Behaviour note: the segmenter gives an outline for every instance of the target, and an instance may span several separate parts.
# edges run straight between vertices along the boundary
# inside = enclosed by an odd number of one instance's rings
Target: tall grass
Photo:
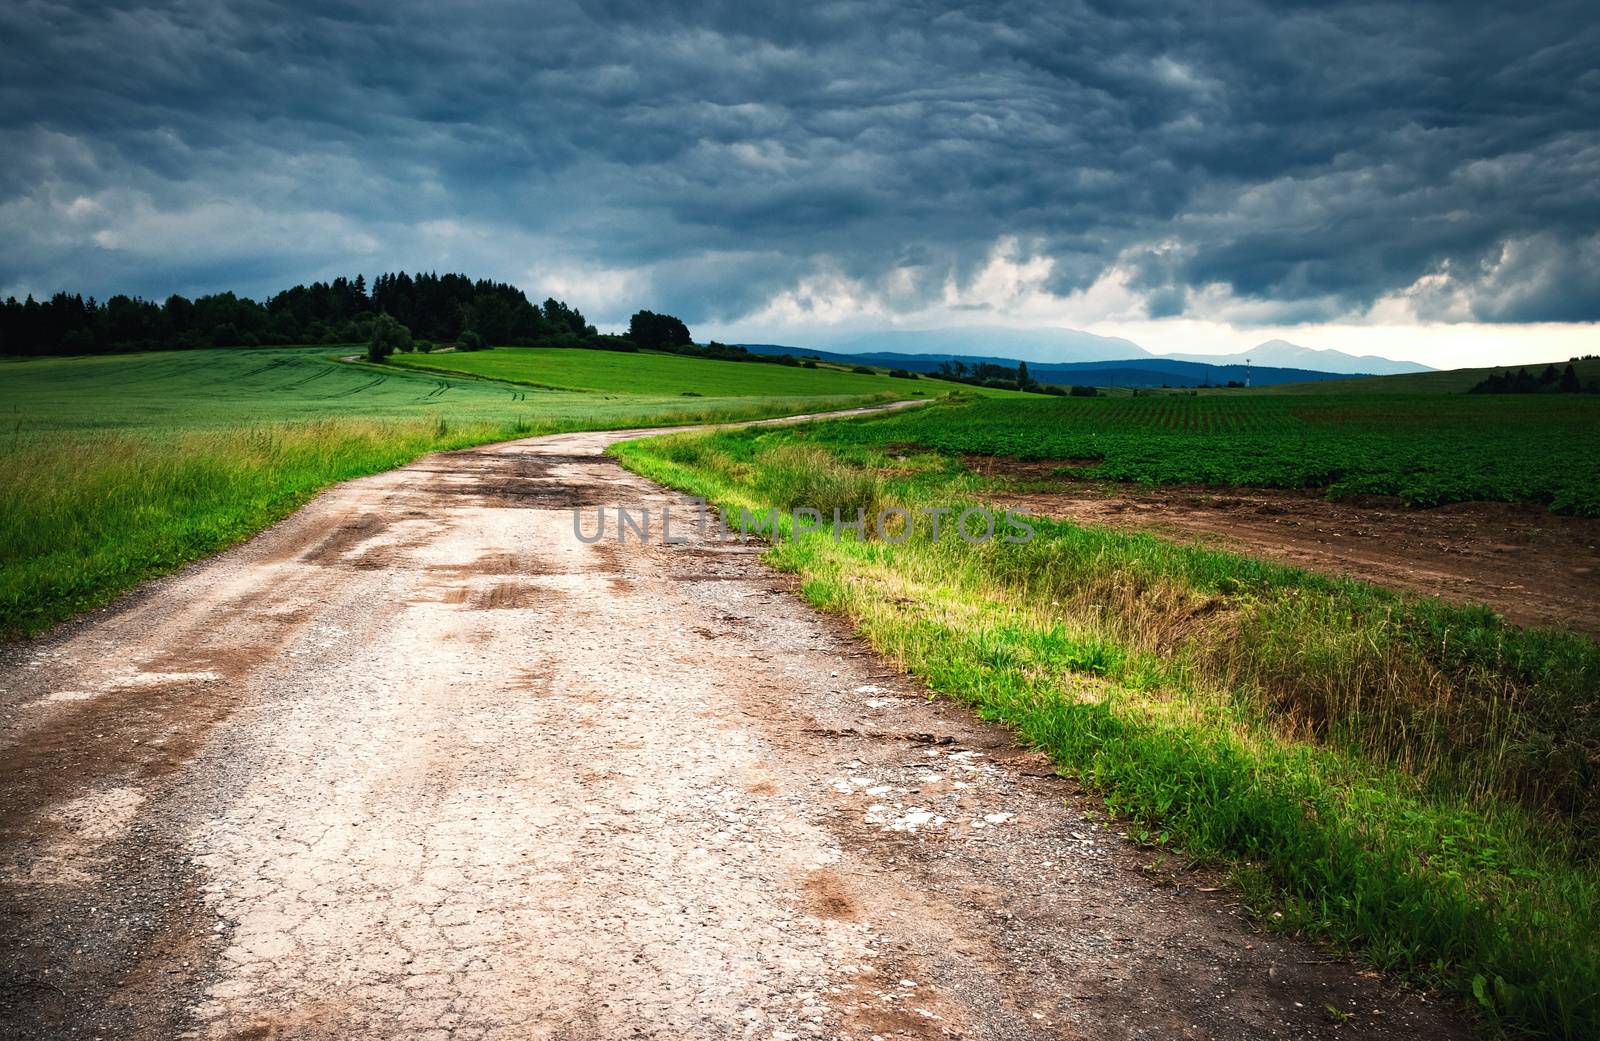
[[[1252,904],[1285,929],[1310,931],[1383,967],[1406,968],[1455,991],[1505,1030],[1572,1039],[1600,1036],[1600,871],[1596,862],[1596,769],[1600,759],[1600,646],[1574,634],[1507,627],[1485,610],[1407,599],[1363,585],[1138,534],[1044,522],[1028,546],[928,539],[926,527],[901,546],[814,534],[778,543],[770,559],[802,576],[808,597],[851,618],[869,640],[941,692],[971,702],[1101,790],[1137,836],[1229,862]],[[867,449],[826,450],[798,430],[673,437],[618,446],[625,464],[733,510],[802,504],[806,494],[902,505],[955,505],[973,495],[975,483],[938,456],[888,459]]]
[[[118,433],[69,433],[15,430],[9,448],[0,454],[0,639],[33,635],[66,618],[105,603],[139,582],[231,545],[283,517],[330,484],[402,465],[428,452],[526,436],[599,427],[661,426],[785,416],[818,407],[816,399],[772,398],[752,402],[709,399],[704,404],[608,413],[603,422],[576,418],[455,421],[443,415],[404,420],[332,419],[193,430],[135,430]],[[879,398],[847,399],[841,406],[866,404]]]
[[[35,633],[72,614],[103,603],[145,577],[168,572],[187,562],[227,546],[284,516],[330,483],[394,467],[429,451],[517,435],[514,426],[482,423],[454,427],[433,419],[398,422],[328,420],[296,425],[268,425],[222,431],[100,435],[33,441],[0,456],[0,631],[9,637]]]

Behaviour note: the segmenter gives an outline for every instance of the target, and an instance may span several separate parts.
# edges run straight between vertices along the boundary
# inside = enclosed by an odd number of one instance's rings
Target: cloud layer
[[[956,4],[836,2],[807,5],[597,3],[178,3],[139,8],[17,0],[0,11],[0,293],[77,288],[146,293],[236,288],[255,293],[325,274],[395,268],[460,269],[566,295],[605,322],[638,305],[673,311],[694,323],[811,326],[959,312],[972,324],[1005,309],[1084,324],[1178,318],[1268,326],[1351,321],[1376,312],[1444,323],[1600,321],[1600,21],[1589,2],[1544,4],[1536,14],[1494,3],[1025,2]]]

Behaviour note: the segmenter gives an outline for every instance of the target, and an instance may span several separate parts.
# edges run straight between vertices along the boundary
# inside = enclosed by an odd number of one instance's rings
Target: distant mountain
[[[898,330],[867,334],[829,345],[831,351],[844,354],[887,353],[925,355],[1000,357],[1050,363],[1150,357],[1150,352],[1129,340],[1062,328],[1017,329],[989,327],[958,327],[941,330],[910,331]]]
[[[1387,375],[1436,371],[1429,367],[1414,362],[1397,361],[1377,356],[1355,356],[1335,350],[1306,348],[1278,338],[1260,344],[1248,351],[1229,355],[1173,354],[1160,356],[1168,359],[1197,362],[1216,365],[1243,365],[1247,360],[1256,366],[1284,367],[1343,374]]]
[[[1258,387],[1281,384],[1323,381],[1346,378],[1342,374],[1281,366],[1230,364],[1214,364],[1157,357],[1107,361],[1058,364],[1030,364],[1029,369],[1034,378],[1046,383],[1133,387],[1174,387],[1225,386],[1232,382]]]
[[[1156,354],[1129,340],[1063,328],[1013,328],[974,326],[934,330],[893,330],[864,334],[827,345],[832,353],[852,355],[881,354],[943,357],[1021,359],[1032,365],[1152,358],[1215,365],[1245,365],[1247,361],[1254,367],[1267,367],[1349,375],[1414,373],[1434,371],[1427,366],[1375,356],[1355,356],[1336,350],[1306,348],[1283,340],[1270,340],[1244,352],[1226,355],[1206,355],[1190,353]]]
[[[1341,379],[1341,374],[1268,366],[1222,365],[1146,356],[1119,360],[1054,363],[1029,361],[1030,375],[1043,383],[1131,387],[1178,387],[1223,386],[1232,381],[1259,386]],[[936,372],[942,363],[960,361],[970,368],[982,362],[1015,369],[1018,358],[941,353],[907,354],[891,352],[848,353],[770,344],[742,344],[748,350],[757,354],[812,356],[840,364],[857,364],[927,373]]]

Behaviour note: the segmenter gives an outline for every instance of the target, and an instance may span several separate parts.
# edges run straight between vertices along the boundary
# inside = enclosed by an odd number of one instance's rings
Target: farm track
[[[1423,1038],[1467,1036],[1449,1012],[1311,948],[1255,933],[1216,881],[1167,866],[1121,842],[1074,785],[959,706],[933,701],[757,561],[758,546],[691,540],[683,545],[585,545],[572,536],[572,509],[619,505],[688,517],[687,501],[621,469],[600,453],[626,432],[547,436],[440,456],[334,488],[270,532],[39,642],[10,648],[0,672],[1,829],[0,1016],[16,1038],[691,1038],[742,1037]]]

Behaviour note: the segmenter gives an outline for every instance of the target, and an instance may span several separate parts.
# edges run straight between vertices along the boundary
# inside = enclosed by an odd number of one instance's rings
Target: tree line
[[[294,286],[260,302],[228,291],[190,299],[175,294],[159,302],[118,294],[103,301],[63,292],[43,301],[7,299],[0,307],[0,354],[23,355],[82,354],[169,349],[363,343],[370,341],[378,316],[388,314],[420,340],[454,344],[469,332],[488,343],[523,346],[605,347],[619,338],[601,335],[579,311],[552,297],[536,305],[515,285],[453,274],[395,272],[378,276],[369,287],[362,275]]]
[[[1020,361],[1014,368],[989,362],[978,362],[969,366],[962,358],[952,361],[941,361],[930,376],[937,379],[979,386],[1063,396],[1098,396],[1098,390],[1091,386],[1063,386],[1041,383],[1031,375],[1025,361]]]
[[[685,322],[674,316],[642,309],[634,314],[624,335],[601,334],[577,309],[551,297],[536,305],[515,285],[453,274],[396,272],[380,275],[369,286],[362,275],[298,285],[259,301],[225,292],[189,299],[176,293],[160,303],[119,294],[102,301],[62,292],[44,301],[7,299],[0,307],[0,355],[71,355],[176,349],[305,345],[365,345],[370,358],[378,361],[398,351],[430,351],[437,345],[473,351],[488,346],[567,347],[628,351],[651,349],[705,358],[817,368],[816,359],[751,353],[740,345],[695,343]]]
[[[1524,367],[1513,374],[1509,369],[1502,373],[1492,373],[1469,389],[1468,393],[1479,394],[1587,393],[1600,395],[1600,381],[1591,379],[1587,385],[1582,384],[1573,365],[1570,361],[1560,373],[1553,365],[1548,365],[1537,378]]]

